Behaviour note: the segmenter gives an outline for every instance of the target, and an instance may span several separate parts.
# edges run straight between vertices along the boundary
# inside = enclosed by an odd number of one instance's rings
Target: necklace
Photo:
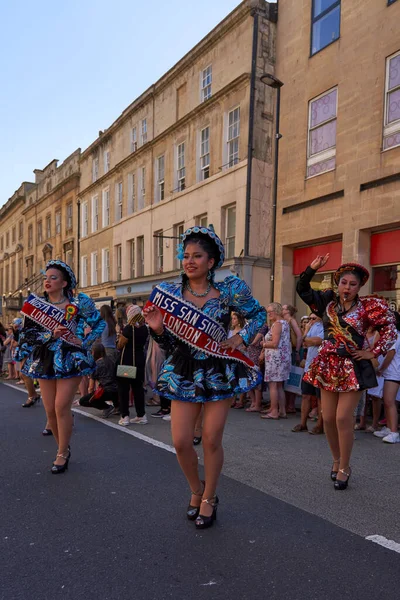
[[[66,300],[65,296],[63,296],[62,300],[57,302],[56,301],[52,301],[50,302],[54,305],[59,305],[63,304]]]
[[[208,283],[208,285],[206,291],[203,293],[198,293],[193,290],[192,289],[189,282],[187,282],[186,285],[186,289],[195,297],[199,298],[203,298],[206,296],[207,296],[211,289],[211,283]]]

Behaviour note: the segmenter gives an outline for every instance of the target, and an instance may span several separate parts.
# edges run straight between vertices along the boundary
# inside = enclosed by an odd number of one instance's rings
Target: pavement
[[[0,424],[1,476],[0,528],[1,566],[0,600],[70,599],[123,600],[203,599],[222,600],[307,599],[330,600],[338,597],[368,600],[380,595],[390,600],[398,597],[397,583],[400,565],[400,534],[398,514],[400,444],[387,446],[368,434],[357,433],[353,462],[354,474],[347,492],[334,492],[329,476],[331,464],[324,437],[289,432],[297,418],[272,422],[260,420],[256,414],[230,410],[224,441],[226,459],[219,487],[220,507],[214,528],[198,532],[184,514],[189,494],[171,447],[169,422],[149,418],[149,425],[123,430],[112,420],[104,421],[76,412],[70,468],[65,474],[55,477],[48,472],[55,454],[54,439],[39,435],[46,421],[42,405],[26,410],[20,407],[26,396],[19,390],[0,384],[1,420]],[[377,540],[388,544],[391,550],[364,538],[372,535],[382,536]]]

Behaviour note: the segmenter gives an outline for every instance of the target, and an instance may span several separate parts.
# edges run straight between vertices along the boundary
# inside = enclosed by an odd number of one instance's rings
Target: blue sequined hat
[[[77,285],[76,279],[74,274],[70,266],[64,262],[57,259],[53,259],[48,261],[45,267],[45,271],[51,268],[55,268],[63,271],[66,276],[68,280],[68,284],[67,289],[75,289]]]
[[[218,256],[216,262],[215,269],[219,268],[223,265],[225,258],[225,251],[224,246],[220,238],[215,233],[213,225],[209,225],[208,227],[203,227],[195,226],[187,229],[181,237],[182,241],[182,247],[181,254],[183,259],[183,247],[184,243],[189,237],[201,235],[208,236],[214,243],[216,247]],[[179,253],[177,258],[180,258]]]

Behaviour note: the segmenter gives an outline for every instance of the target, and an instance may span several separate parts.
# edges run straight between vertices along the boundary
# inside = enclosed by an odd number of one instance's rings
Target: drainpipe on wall
[[[258,42],[259,16],[257,9],[252,11],[252,15],[254,19],[253,32],[252,54],[251,73],[250,91],[249,114],[248,150],[247,155],[248,159],[247,170],[246,193],[245,220],[244,253],[245,256],[249,256],[250,225],[251,213],[251,189],[252,167],[253,150],[254,126],[254,113],[256,82],[256,69]]]

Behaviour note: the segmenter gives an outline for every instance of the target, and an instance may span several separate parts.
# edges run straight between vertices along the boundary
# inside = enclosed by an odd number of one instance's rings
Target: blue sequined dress
[[[166,353],[167,357],[161,368],[156,387],[156,392],[168,399],[201,403],[229,398],[248,391],[261,383],[262,377],[258,367],[252,368],[233,360],[212,357],[181,342],[165,330],[161,337],[151,331],[151,335]],[[214,283],[214,287],[220,292],[220,296],[206,301],[201,311],[215,320],[227,330],[229,325],[231,311],[237,311],[246,318],[247,323],[240,333],[245,345],[249,345],[259,330],[266,323],[266,311],[252,296],[250,289],[244,281],[234,276],[230,276],[221,283]],[[163,282],[159,287],[179,298],[183,298],[182,285]]]
[[[93,342],[99,338],[106,325],[93,301],[85,294],[80,293],[69,302],[79,309],[73,318],[77,325],[76,336],[82,339],[82,347],[73,346],[61,339],[53,339],[51,333],[29,318],[25,317],[23,328],[20,335],[18,347],[16,353],[19,361],[26,359],[21,372],[30,378],[41,379],[54,379],[78,377],[91,374],[96,366],[90,351]],[[85,336],[84,331],[87,326],[91,327],[91,332]]]

